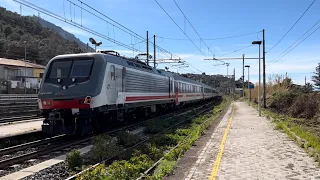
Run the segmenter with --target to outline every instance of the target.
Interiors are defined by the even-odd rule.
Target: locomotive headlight
[[[74,78],[72,78],[72,82],[75,82],[77,80]]]
[[[46,105],[50,106],[51,104],[51,102],[49,101],[44,101],[41,103],[45,106],[48,106]]]
[[[85,101],[84,99],[84,104],[91,104],[92,100],[92,97],[90,96],[86,96]]]

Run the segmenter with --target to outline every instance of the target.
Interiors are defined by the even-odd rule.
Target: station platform
[[[19,135],[34,132],[41,131],[41,126],[43,123],[43,118],[41,118],[37,119],[29,120],[25,122],[9,123],[11,124],[1,125],[0,128],[0,138],[5,138]]]
[[[320,179],[320,169],[311,157],[301,148],[296,145],[286,134],[274,129],[273,123],[265,117],[259,117],[257,111],[246,103],[242,102],[235,102],[232,107],[230,106],[227,112],[219,123],[209,128],[206,132],[178,162],[177,167],[172,175],[165,178],[170,180],[181,179],[228,179],[285,179]]]

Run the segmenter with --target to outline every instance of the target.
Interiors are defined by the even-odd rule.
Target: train
[[[124,56],[120,56],[119,52],[105,50],[91,53],[86,53],[59,55],[51,59],[47,65],[43,77],[38,96],[38,100],[39,108],[44,119],[42,126],[42,133],[53,135],[64,134],[70,135],[87,134],[92,132],[105,130],[110,124],[128,121],[133,121],[158,115],[164,112],[171,111],[190,103],[211,99],[220,95],[214,88],[204,84],[181,76],[176,73],[153,68],[138,58],[129,58]]]

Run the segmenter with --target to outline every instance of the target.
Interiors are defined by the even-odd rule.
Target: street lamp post
[[[249,93],[248,100],[248,104],[250,107],[251,95],[250,82],[249,75],[249,71],[250,65],[248,65],[244,66],[248,68],[248,89]]]
[[[23,42],[25,46],[25,54],[24,61],[25,65],[24,72],[24,92],[26,95],[26,61],[27,53],[26,49],[27,43],[26,41]]]
[[[229,79],[228,88],[228,93],[230,93],[230,79],[228,77],[228,67],[230,64],[231,63],[226,63],[227,69],[227,78]]]
[[[231,63],[226,63],[227,69],[227,77],[228,75],[228,67],[230,64]]]
[[[260,58],[261,60],[260,55],[260,46],[262,42],[263,41],[253,41],[252,44],[258,44],[259,46],[259,78],[258,93],[258,106],[259,116],[261,116],[261,99],[260,90],[261,80],[260,73],[261,75],[260,62]]]
[[[103,43],[100,41],[96,42],[91,36],[89,39],[89,40],[95,47],[95,53],[96,51],[96,47],[101,45]]]

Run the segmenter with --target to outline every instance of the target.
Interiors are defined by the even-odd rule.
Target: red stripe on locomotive
[[[71,109],[73,108],[86,109],[90,108],[90,105],[88,104],[84,104],[84,99],[75,99],[71,100],[41,100],[42,105],[42,109]],[[46,102],[44,105],[44,101]]]

